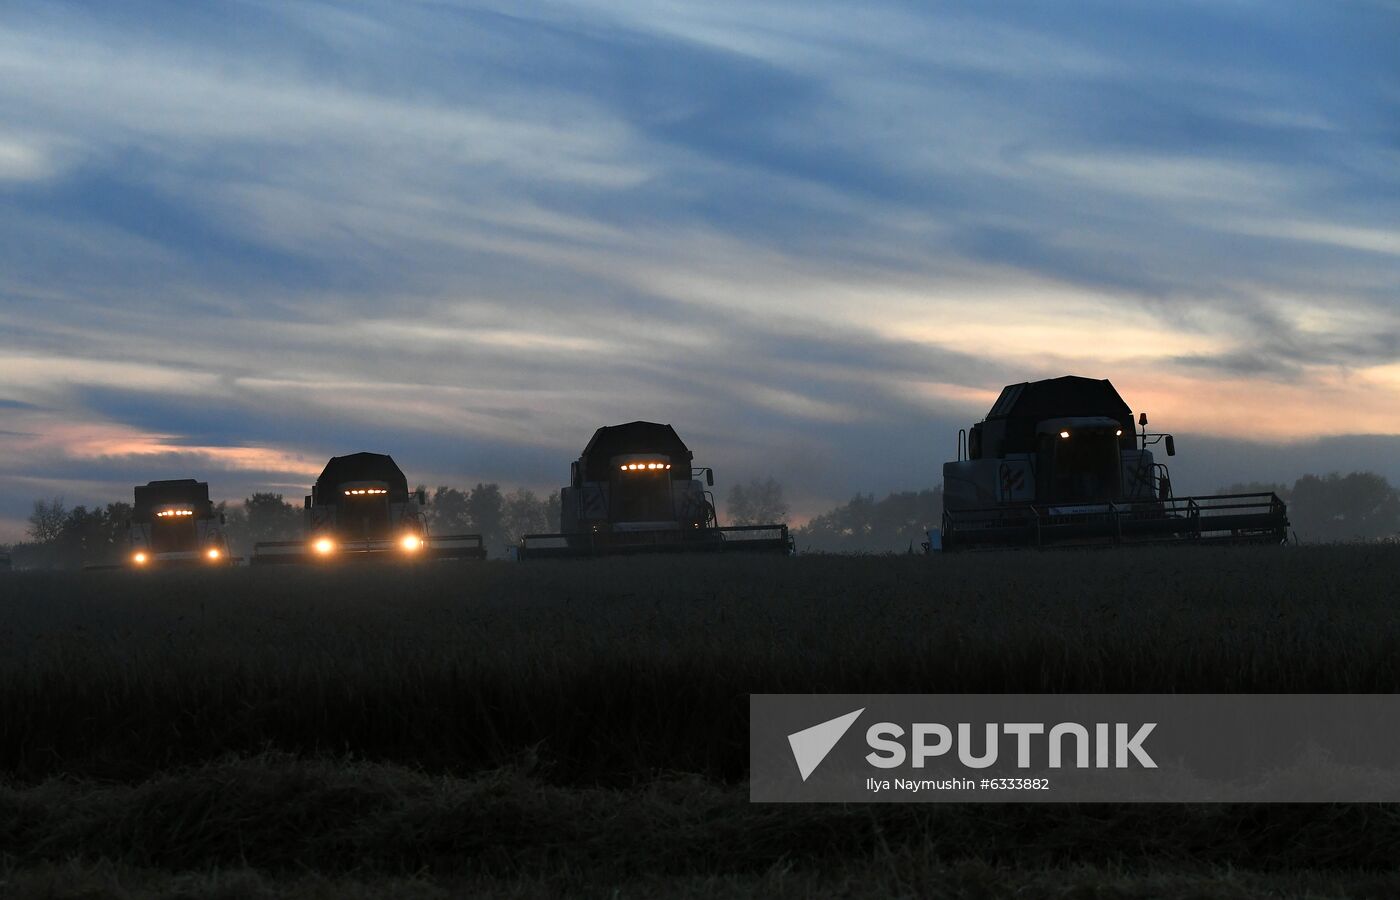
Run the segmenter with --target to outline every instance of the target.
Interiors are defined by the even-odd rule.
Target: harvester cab
[[[226,565],[233,562],[224,530],[224,518],[210,501],[208,484],[191,479],[154,481],[134,488],[134,507],[128,530],[127,566],[139,569],[162,567],[200,565]]]
[[[1154,448],[1160,446],[1168,457],[1176,454],[1172,435],[1147,433],[1145,412],[1135,422],[1131,411],[1109,381],[1067,376],[1005,387],[985,419],[959,435],[957,460],[944,464],[944,513],[941,543],[944,550],[1032,545],[1221,539],[1280,543],[1286,540],[1288,523],[1283,502],[1273,493],[1175,497],[1167,467],[1155,459]]]
[[[409,491],[405,475],[389,455],[363,452],[331,459],[304,500],[304,540],[263,542],[254,546],[254,564],[298,562],[379,559],[415,560],[427,558],[484,558],[485,552],[480,535],[430,535],[422,509],[426,499],[421,491]]]
[[[517,550],[517,558],[570,557],[663,552],[710,551],[791,552],[792,541],[784,524],[719,527],[710,488],[715,483],[712,469],[693,466],[693,454],[670,425],[638,421],[598,429],[571,468],[570,483],[561,490],[560,533],[524,535]]]

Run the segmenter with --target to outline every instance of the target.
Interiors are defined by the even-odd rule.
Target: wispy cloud
[[[640,417],[670,421],[730,478],[775,474],[807,505],[938,480],[936,442],[977,416],[1001,383],[1072,371],[1115,378],[1131,402],[1177,430],[1285,441],[1355,432],[1400,434],[1400,382],[1391,371],[1400,341],[1400,57],[1400,22],[1387,4],[1195,4],[1157,9],[1106,3],[849,7],[824,3],[545,3],[175,4],[45,3],[0,16],[0,500],[0,516],[19,516],[38,487],[105,485],[117,497],[137,475],[225,473],[229,491],[302,482],[327,454],[389,448],[422,480],[496,479],[551,486],[596,425]]]

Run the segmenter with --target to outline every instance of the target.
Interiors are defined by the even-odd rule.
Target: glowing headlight
[[[148,560],[147,553],[138,551],[132,557],[132,561],[137,565],[144,565]]]
[[[409,534],[402,538],[401,543],[402,548],[408,552],[416,552],[422,545],[422,540],[417,535]]]
[[[313,547],[316,553],[323,555],[331,554],[335,547],[334,542],[328,538],[320,538],[314,542]]]
[[[206,551],[206,556],[210,561],[215,561],[221,558],[221,551],[217,548],[211,548]]]
[[[1063,439],[1068,439],[1070,436],[1070,432],[1067,430],[1062,430],[1060,433],[1060,437]]]
[[[1116,430],[1115,435],[1121,437],[1123,433],[1123,431],[1121,428]]]

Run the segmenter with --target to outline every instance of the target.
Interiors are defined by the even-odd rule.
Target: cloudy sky
[[[270,488],[299,498],[330,454],[391,451],[414,482],[469,484],[483,479],[553,490],[595,427],[640,418],[671,422],[724,484],[773,474],[803,515],[853,494],[936,485],[958,428],[981,417],[1002,384],[1068,373],[1112,378],[1132,407],[1178,435],[1177,490],[1207,491],[1230,481],[1369,467],[1400,481],[1400,10],[1396,1],[1160,3],[737,3],[173,2],[15,2],[0,5],[0,538],[18,537],[33,498],[62,494],[70,503],[129,499],[132,483],[198,475],[223,499]]]

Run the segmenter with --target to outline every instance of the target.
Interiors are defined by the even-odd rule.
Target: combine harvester
[[[1163,446],[1168,457],[1176,454],[1172,435],[1147,433],[1145,412],[1137,420],[1143,431],[1135,429],[1132,412],[1109,381],[1069,376],[1006,386],[984,421],[958,433],[958,460],[944,464],[944,511],[941,536],[941,550],[1066,546],[1123,543],[1224,541],[1286,543],[1289,523],[1284,502],[1274,493],[1176,497],[1165,465],[1155,461],[1150,447]]]
[[[705,488],[713,485],[713,470],[692,467],[693,455],[670,425],[639,421],[598,429],[571,468],[571,484],[562,489],[560,533],[524,535],[516,552],[521,560],[531,559],[678,552],[746,552],[791,553],[794,546],[785,524],[719,527],[712,497]]]
[[[197,566],[224,566],[238,561],[231,557],[223,529],[224,516],[216,512],[209,496],[209,484],[193,479],[153,481],[134,488],[134,507],[128,530],[128,551],[126,565],[136,569],[143,569]]]
[[[330,459],[304,502],[304,540],[260,542],[255,545],[252,564],[305,563],[331,563],[353,560],[483,559],[486,554],[480,534],[430,536],[421,509],[425,502],[422,491],[410,492],[403,472],[389,455],[362,452]]]

